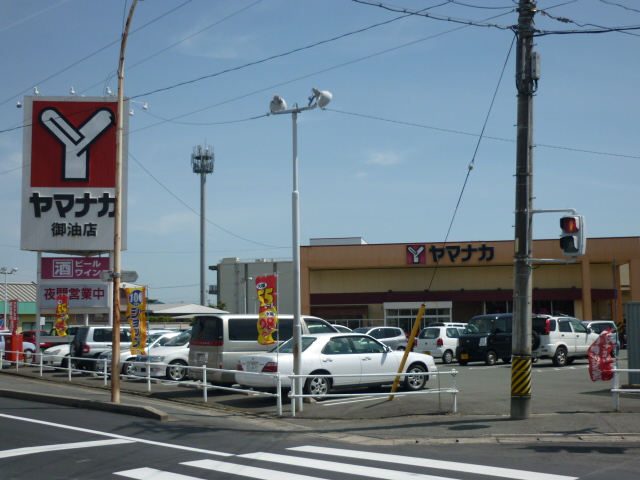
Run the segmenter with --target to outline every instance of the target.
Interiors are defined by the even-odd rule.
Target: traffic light
[[[561,218],[560,221],[561,233],[560,244],[563,255],[573,256],[584,255],[586,248],[585,223],[583,215],[569,215]]]

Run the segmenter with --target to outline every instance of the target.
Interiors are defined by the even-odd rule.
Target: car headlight
[[[51,350],[47,350],[42,353],[44,353],[48,355],[58,355],[60,353],[61,349],[57,348],[59,349]]]
[[[155,363],[163,363],[164,359],[164,356],[150,356],[149,359],[150,362]]]
[[[487,337],[481,337],[479,341],[479,346],[486,346],[487,344]]]

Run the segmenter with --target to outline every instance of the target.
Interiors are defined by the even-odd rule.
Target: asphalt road
[[[478,480],[499,478],[526,480],[635,480],[640,469],[640,445],[526,443],[505,444],[413,445],[409,444],[377,446],[348,444],[331,438],[270,428],[272,420],[219,417],[200,426],[179,421],[160,422],[121,415],[0,398],[0,470],[3,480],[123,479],[184,480],[211,479],[316,480],[360,480],[377,478],[392,480]]]

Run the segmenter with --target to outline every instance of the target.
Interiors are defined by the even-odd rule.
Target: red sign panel
[[[108,257],[42,257],[41,275],[42,279],[46,280],[55,279],[62,279],[66,280],[73,279],[90,279],[99,280],[102,272],[110,269]]]
[[[106,102],[33,101],[33,113],[31,159],[31,187],[92,187],[115,188],[116,138],[116,125],[117,103]]]

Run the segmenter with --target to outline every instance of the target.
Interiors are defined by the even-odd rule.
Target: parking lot
[[[533,380],[531,410],[533,414],[546,414],[576,412],[610,412],[614,409],[611,388],[614,382],[592,382],[589,375],[587,360],[577,360],[572,366],[556,367],[548,360],[541,360],[533,364]],[[296,412],[297,416],[327,419],[354,418],[375,418],[414,415],[438,415],[451,413],[453,409],[453,396],[448,393],[404,396],[396,396],[391,402],[387,394],[391,387],[383,387],[378,389],[356,390],[350,393],[368,394],[375,393],[384,395],[340,398],[328,398],[305,404],[302,412]],[[456,370],[455,383],[459,392],[457,396],[457,413],[461,415],[510,415],[510,392],[511,366],[503,363],[488,367],[481,363],[472,363],[463,367],[454,363],[447,365],[437,364],[440,371]],[[146,379],[133,379],[122,377],[120,391],[179,402],[203,404],[203,384],[194,381],[172,382],[164,380],[152,380],[150,393]],[[213,407],[269,416],[277,416],[277,399],[235,391],[211,389],[207,390],[207,404]],[[73,372],[71,382],[107,390],[111,388],[102,375],[83,372]],[[620,409],[626,412],[640,412],[640,395],[622,395]],[[68,372],[59,370],[43,369],[43,380],[68,383]],[[451,387],[451,377],[431,377],[428,383],[429,390]],[[40,378],[39,367],[21,367],[17,374]],[[624,349],[620,354],[618,368],[627,368],[627,353]],[[290,415],[290,400],[285,396],[283,400],[284,416]],[[16,369],[5,365],[3,373],[14,374]],[[627,383],[627,374],[621,374],[621,384]]]

